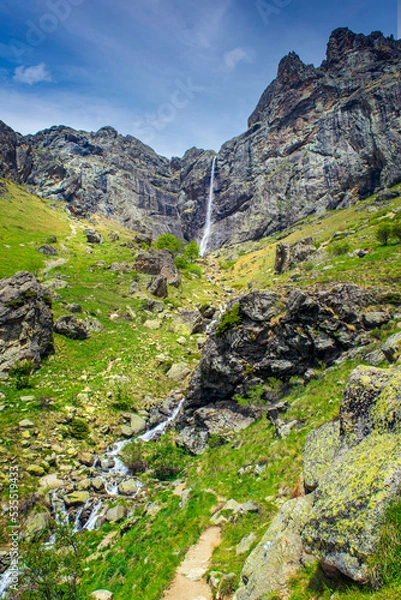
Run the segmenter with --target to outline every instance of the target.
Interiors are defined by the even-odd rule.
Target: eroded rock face
[[[401,95],[398,77],[401,61],[401,42],[375,32],[368,36],[355,34],[347,29],[338,29],[331,35],[327,50],[327,58],[319,68],[305,64],[292,52],[280,62],[276,79],[266,89],[250,118],[248,131],[223,145],[217,157],[212,228],[209,249],[259,238],[283,228],[305,216],[348,205],[401,181],[399,112],[401,108]],[[146,241],[163,233],[172,233],[188,240],[201,238],[205,222],[213,152],[192,148],[181,158],[167,159],[159,156],[150,148],[131,136],[121,136],[112,127],[104,127],[94,134],[65,127],[54,127],[30,136],[21,136],[0,122],[0,174],[30,186],[40,196],[67,201],[74,215],[99,212],[147,235]]]
[[[218,400],[229,399],[236,393],[245,394],[251,387],[272,377],[286,380],[293,376],[303,376],[308,369],[316,367],[319,362],[330,364],[345,351],[365,341],[363,314],[364,308],[374,303],[373,295],[361,287],[345,284],[314,293],[294,289],[287,298],[279,298],[274,293],[256,292],[238,297],[230,302],[220,322],[215,326],[204,347],[202,358],[191,380],[185,408],[192,410]],[[228,318],[234,306],[239,306],[240,323],[229,327],[221,334],[220,325]]]
[[[162,275],[167,279],[167,283],[175,287],[179,287],[181,284],[181,276],[175,264],[173,253],[165,248],[164,250],[151,250],[148,252],[139,254],[135,263],[135,270],[144,273],[154,275]]]
[[[26,360],[32,360],[36,365],[40,364],[42,358],[53,350],[53,316],[47,291],[39,283],[33,274],[26,272],[20,272],[10,278],[0,280],[0,372],[6,372],[16,363]]]

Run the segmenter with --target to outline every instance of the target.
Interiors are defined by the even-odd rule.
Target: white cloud
[[[35,66],[29,67],[20,66],[16,68],[14,74],[13,81],[24,84],[31,85],[43,82],[49,82],[53,80],[44,62]]]
[[[228,71],[232,71],[236,68],[239,63],[244,62],[250,64],[252,63],[254,59],[253,52],[242,47],[238,47],[224,54],[224,68]]]

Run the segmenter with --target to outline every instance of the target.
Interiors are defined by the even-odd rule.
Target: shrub
[[[133,474],[143,473],[148,469],[148,464],[145,455],[145,451],[143,442],[133,442],[126,446],[121,454],[121,458],[126,466],[131,470]]]
[[[155,248],[159,250],[166,249],[170,250],[175,255],[179,253],[182,249],[184,245],[182,240],[180,240],[175,236],[171,234],[162,234],[156,241]]]
[[[182,270],[186,269],[189,265],[189,264],[185,258],[181,256],[175,258],[175,264],[178,269],[182,269]]]
[[[200,249],[198,245],[195,241],[191,240],[185,248],[184,253],[184,257],[191,262],[199,257]]]
[[[175,479],[184,469],[186,462],[186,454],[184,450],[176,446],[173,440],[165,436],[159,442],[152,444],[150,450],[149,465],[153,470],[156,479],[165,480]]]
[[[30,377],[36,368],[35,363],[31,360],[25,360],[15,365],[10,369],[9,374],[14,380],[14,385],[17,390],[25,389],[30,387]]]
[[[240,304],[234,304],[231,309],[222,315],[220,323],[216,329],[216,335],[219,337],[228,331],[241,324],[242,322],[242,317],[240,313]]]
[[[389,223],[385,222],[381,224],[380,224],[376,231],[376,238],[379,242],[381,244],[385,246],[388,245],[389,238],[391,233],[391,227]]]
[[[246,397],[236,394],[233,398],[239,406],[261,406],[265,404],[263,397],[264,389],[263,385],[260,384],[256,385],[248,391]]]
[[[398,223],[394,223],[392,227],[392,236],[398,239],[398,242],[401,242],[401,222],[396,222]]]
[[[345,254],[349,252],[351,248],[349,243],[350,242],[342,240],[344,241],[339,241],[331,245],[331,252],[333,256],[340,256]]]
[[[220,266],[221,269],[223,270],[227,270],[232,269],[232,268],[236,263],[236,259],[232,259],[232,260],[223,261]]]
[[[69,427],[69,431],[72,437],[77,438],[75,439],[83,440],[87,438],[89,434],[90,430],[88,423],[82,419],[78,418],[74,418],[71,422]]]

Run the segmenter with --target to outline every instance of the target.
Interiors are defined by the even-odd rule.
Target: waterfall
[[[206,219],[203,237],[200,244],[200,254],[202,257],[206,255],[211,229],[211,220],[213,207],[214,191],[215,168],[217,159],[217,157],[214,157],[212,163],[212,169],[210,185],[209,197],[208,201]]]

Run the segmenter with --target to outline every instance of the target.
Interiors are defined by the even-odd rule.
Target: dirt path
[[[175,577],[170,587],[163,597],[163,600],[212,600],[212,596],[211,591],[207,583],[203,580],[203,576],[208,569],[213,551],[221,542],[221,532],[219,527],[210,527],[203,532],[197,544],[193,546],[189,549],[185,558],[177,570]]]

